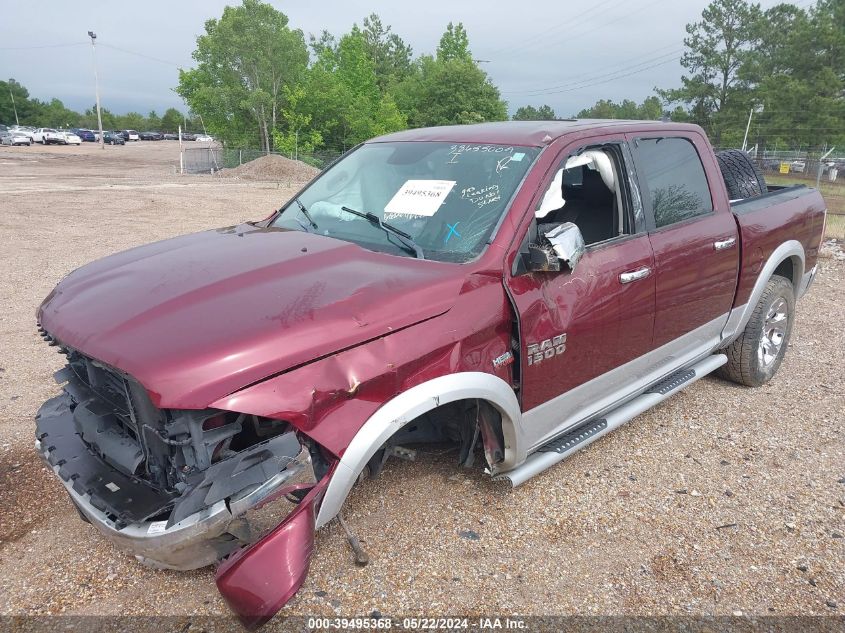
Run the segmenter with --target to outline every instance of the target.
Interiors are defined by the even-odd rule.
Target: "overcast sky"
[[[472,52],[502,91],[512,113],[520,105],[549,103],[559,116],[567,116],[604,98],[641,100],[652,94],[654,86],[671,87],[679,85],[681,69],[679,63],[686,23],[698,20],[706,0],[592,0],[583,3],[564,0],[525,0],[501,2],[486,0],[425,0],[421,2],[393,2],[386,0],[286,1],[272,0],[271,4],[288,15],[291,27],[301,29],[306,35],[326,30],[339,35],[374,11],[413,47],[415,55],[434,51],[448,21],[463,22],[469,34]],[[97,60],[103,106],[117,113],[163,111],[170,106],[186,109],[172,89],[177,83],[178,67],[191,67],[195,41],[206,19],[221,16],[223,7],[236,0],[147,0],[143,2],[120,2],[101,0],[4,0],[0,28],[0,76],[18,79],[38,99],[60,98],[70,108],[82,110],[94,102],[91,48],[86,32],[93,29],[97,34]],[[776,0],[763,0],[764,8],[774,5]]]

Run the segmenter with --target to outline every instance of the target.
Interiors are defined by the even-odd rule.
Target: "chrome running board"
[[[523,464],[508,472],[497,475],[495,480],[507,480],[515,487],[563,460],[609,432],[649,409],[728,362],[725,354],[714,354],[689,367],[681,369],[648,388],[640,395],[608,413],[599,419],[589,421],[551,440],[529,456]]]

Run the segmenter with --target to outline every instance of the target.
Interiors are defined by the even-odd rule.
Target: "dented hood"
[[[381,336],[448,311],[460,291],[464,274],[461,266],[372,252],[357,245],[314,234],[245,224],[176,238],[125,251],[83,266],[61,281],[39,308],[39,320],[44,328],[63,343],[130,374],[149,390],[155,404],[162,407],[202,408],[217,399],[265,377]]]

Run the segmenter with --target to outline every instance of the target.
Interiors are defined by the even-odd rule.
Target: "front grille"
[[[131,378],[100,362],[61,344],[47,332],[39,326],[42,337],[50,344],[59,347],[59,351],[67,356],[67,366],[55,374],[57,381],[66,383],[63,388],[73,401],[73,419],[76,432],[91,449],[113,467],[130,476],[143,476],[146,465],[147,452],[144,437],[144,424],[151,421],[143,419],[153,408],[140,385]]]

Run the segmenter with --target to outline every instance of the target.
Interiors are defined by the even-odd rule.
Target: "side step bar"
[[[550,441],[528,457],[524,463],[513,470],[496,476],[495,480],[507,480],[515,487],[563,460],[602,436],[656,405],[701,378],[728,362],[725,354],[716,354],[703,359],[693,366],[675,372],[649,388],[645,392],[596,420],[592,420]]]

